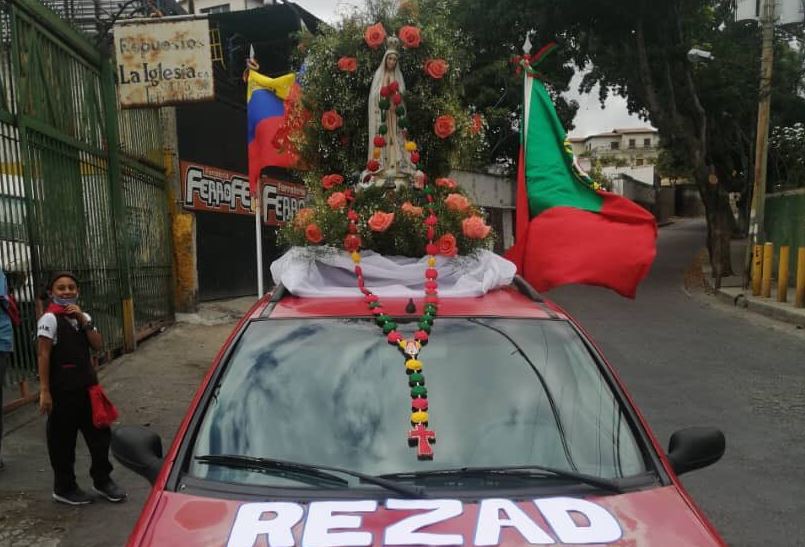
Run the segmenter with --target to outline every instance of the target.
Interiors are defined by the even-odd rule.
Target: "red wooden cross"
[[[429,445],[435,441],[435,432],[426,428],[424,424],[417,424],[414,428],[410,430],[408,435],[409,443],[413,446],[415,443],[417,447],[417,457],[421,460],[428,460],[433,458],[433,448]]]

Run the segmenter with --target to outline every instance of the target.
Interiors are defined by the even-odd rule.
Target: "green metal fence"
[[[23,323],[15,330],[15,355],[8,382],[35,375],[34,332],[38,292],[54,271],[69,269],[77,274],[80,284],[80,302],[102,331],[108,350],[123,346],[124,301],[133,301],[135,327],[142,330],[173,318],[170,235],[162,158],[161,130],[157,110],[122,111],[118,109],[111,63],[85,38],[34,0],[0,0],[0,262],[23,312]]]

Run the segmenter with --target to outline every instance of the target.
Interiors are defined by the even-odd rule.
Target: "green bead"
[[[427,395],[427,388],[421,385],[417,385],[411,389],[411,396],[412,398],[419,397],[426,397]]]
[[[420,321],[418,324],[419,328],[424,331],[428,333],[430,333],[431,327],[431,323],[426,321]]]
[[[431,186],[425,186],[424,190],[425,194],[429,195],[432,194],[432,190]]]
[[[398,125],[402,128],[404,129],[408,127],[408,119],[403,116],[398,118]]]
[[[405,108],[402,106],[397,106],[395,110],[395,114],[396,113],[398,117],[406,115],[405,114]]]
[[[383,135],[387,134],[388,130],[388,129],[387,125],[383,124],[379,126],[378,130],[379,134]]]
[[[397,329],[397,324],[393,321],[387,321],[383,326],[383,330],[386,335],[392,331]]]
[[[432,324],[434,322],[435,318],[431,313],[426,310],[426,311],[427,312],[422,315],[421,320],[427,321]]]
[[[429,303],[424,306],[424,311],[428,314],[435,316],[437,312],[437,309],[435,305],[431,303]]]
[[[391,317],[385,314],[381,314],[376,317],[376,323],[380,326],[382,326],[387,322],[391,320]]]
[[[380,303],[378,302],[372,302],[368,304],[368,306],[371,310],[380,306]]]
[[[384,98],[379,100],[379,108],[382,110],[386,110],[389,108],[390,104],[389,100]]]
[[[409,384],[410,386],[414,386],[418,384],[420,385],[424,385],[425,381],[424,377],[421,373],[417,372],[413,373],[409,376]]]

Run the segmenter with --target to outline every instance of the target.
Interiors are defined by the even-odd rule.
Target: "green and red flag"
[[[647,275],[656,254],[656,223],[652,214],[629,199],[603,190],[578,166],[549,94],[533,68],[554,45],[549,44],[534,56],[518,60],[525,71],[525,91],[517,185],[515,243],[505,254],[515,263],[520,274],[539,291],[574,283],[607,287],[626,297],[634,298],[638,284]]]

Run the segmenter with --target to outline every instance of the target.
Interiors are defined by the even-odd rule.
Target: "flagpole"
[[[258,182],[258,190],[257,195],[253,197],[255,205],[255,224],[256,246],[257,270],[257,276],[258,298],[261,298],[264,294],[263,271],[263,256],[262,233],[262,214],[260,194],[260,186]]]

